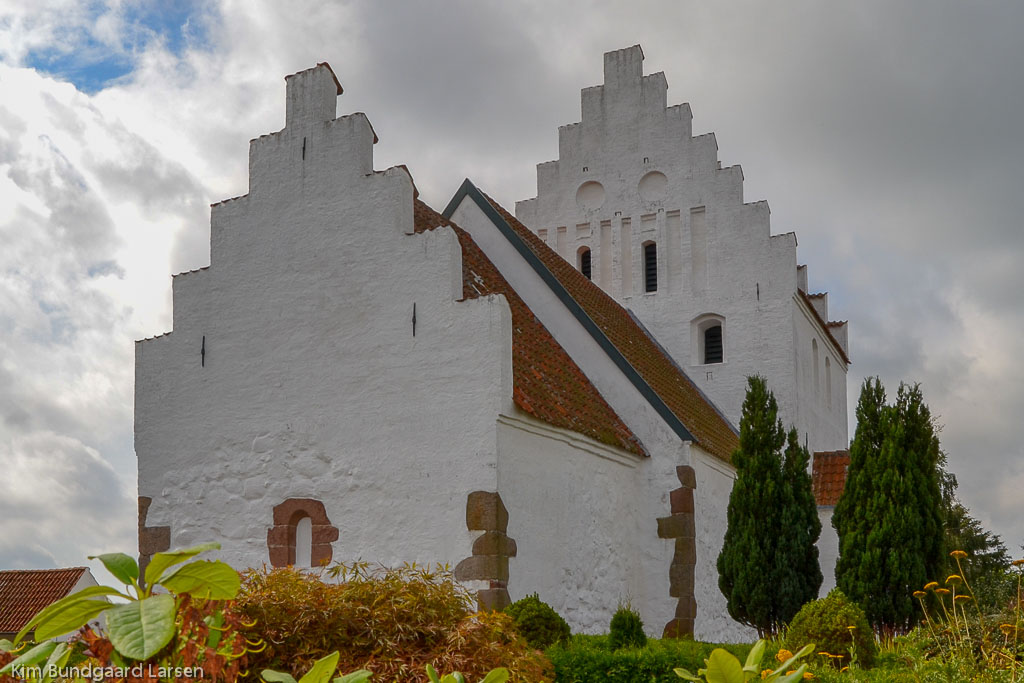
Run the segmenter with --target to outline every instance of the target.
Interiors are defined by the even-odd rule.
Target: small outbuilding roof
[[[848,450],[837,451],[817,452],[813,455],[812,474],[812,487],[817,506],[835,506],[844,490],[847,471],[850,461],[850,455]]]
[[[44,608],[71,593],[88,569],[84,567],[37,570],[12,570],[0,571],[0,633],[18,633],[29,620]]]

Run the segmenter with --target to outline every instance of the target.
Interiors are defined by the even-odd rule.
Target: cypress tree
[[[805,603],[816,598],[823,579],[821,571],[816,543],[820,535],[821,525],[814,496],[809,468],[810,456],[806,448],[800,445],[797,430],[792,427],[788,433],[783,470],[784,491],[787,503],[782,508],[782,521],[776,552],[777,575],[780,588],[780,615],[787,624]]]
[[[916,621],[918,608],[911,594],[941,573],[944,561],[943,534],[943,501],[940,488],[938,439],[919,387],[901,384],[895,405],[887,405],[882,383],[876,378],[865,380],[857,408],[858,424],[852,446],[845,490],[833,514],[833,524],[839,536],[840,557],[836,567],[837,587],[864,608],[869,620],[878,629],[905,631]]]
[[[732,459],[737,470],[728,505],[728,525],[722,550],[718,558],[719,586],[726,598],[729,613],[736,620],[757,629],[760,635],[772,633],[791,619],[805,602],[816,597],[821,580],[815,545],[820,529],[806,466],[810,457],[799,444],[795,429],[789,433],[786,453],[787,435],[778,416],[777,401],[762,377],[749,377],[740,424],[740,444]]]

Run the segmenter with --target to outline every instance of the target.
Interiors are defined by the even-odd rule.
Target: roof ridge
[[[551,289],[673,431],[683,440],[696,442],[707,452],[731,464],[731,455],[738,446],[738,438],[732,425],[695,385],[691,378],[680,372],[677,364],[636,322],[626,309],[556,253],[506,210],[466,179],[443,213],[449,218],[466,196],[470,196]],[[627,342],[635,338],[642,341],[637,345]]]

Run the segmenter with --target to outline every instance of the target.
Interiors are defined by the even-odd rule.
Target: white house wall
[[[519,554],[510,560],[509,594],[513,601],[536,592],[582,633],[605,633],[617,605],[628,601],[641,610],[649,635],[661,637],[660,629],[669,618],[655,605],[670,602],[667,570],[670,560],[670,543],[656,537],[655,519],[639,520],[636,503],[639,493],[637,469],[645,464],[643,458],[604,446],[571,431],[555,428],[523,416],[504,416],[498,421],[498,487],[509,513],[508,535],[516,540]],[[654,566],[654,586],[650,584],[643,560]]]
[[[728,502],[735,478],[734,469],[698,448],[691,448],[697,485],[694,491],[697,560],[695,568],[695,595],[698,605],[694,636],[698,640],[710,642],[748,642],[756,638],[756,632],[735,622],[728,614],[726,598],[719,589],[717,559],[724,543],[724,532],[727,527]]]
[[[468,232],[556,340],[569,354],[609,404],[644,445],[650,456],[639,465],[634,475],[637,495],[630,505],[640,537],[637,542],[636,571],[642,576],[646,599],[637,596],[635,604],[653,634],[674,616],[675,601],[669,596],[667,574],[673,551],[672,541],[657,538],[657,519],[669,513],[669,492],[679,486],[676,469],[679,465],[693,466],[690,444],[681,440],[617,366],[530,265],[475,203],[467,197],[455,209],[451,219]],[[704,542],[720,546],[726,526],[723,521],[719,526],[708,530]],[[709,627],[724,635],[730,634],[728,622],[734,626],[733,637],[740,637],[739,625],[726,618]],[[697,624],[703,628],[702,619],[712,618],[712,610],[706,610],[698,600]],[[585,616],[585,628],[595,628],[601,617]],[[501,490],[506,506],[516,505],[513,498]],[[712,504],[719,507],[727,505],[727,492],[724,501],[715,498]],[[697,551],[707,558],[711,553],[710,547]],[[613,610],[618,597],[613,593],[609,607]],[[580,526],[580,533],[592,533],[587,526]],[[607,548],[600,561],[607,562]],[[513,563],[523,561],[521,552]],[[510,513],[510,530],[514,519]],[[498,463],[505,457],[504,449]],[[713,618],[722,619],[716,612]],[[594,615],[602,614],[595,608]]]
[[[215,539],[223,543],[222,557],[237,566],[261,566],[267,559],[273,506],[291,497],[320,499],[341,536],[333,545],[334,560],[370,559],[392,565],[407,561],[455,563],[469,555],[474,534],[466,530],[466,496],[471,490],[496,490],[496,416],[511,404],[511,326],[509,309],[503,296],[461,301],[461,254],[456,236],[449,228],[413,235],[413,185],[403,169],[371,174],[373,131],[362,114],[332,121],[336,94],[322,66],[289,79],[289,98],[307,97],[306,106],[291,106],[285,130],[252,142],[250,194],[213,207],[211,267],[174,278],[174,332],[137,344],[136,444],[140,495],[153,498],[146,525],[169,525],[172,548]]]

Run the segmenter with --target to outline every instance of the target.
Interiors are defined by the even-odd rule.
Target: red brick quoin
[[[509,573],[509,557],[516,557],[517,549],[515,541],[507,536],[508,512],[497,492],[476,491],[468,494],[466,515],[467,527],[469,531],[485,531],[474,542],[471,556],[459,562],[455,569],[455,578],[460,581],[488,581],[488,588],[477,591],[478,608],[482,611],[501,610],[511,603],[507,588]]]
[[[696,555],[694,505],[695,473],[691,466],[678,466],[677,475],[682,486],[670,492],[671,515],[658,519],[658,537],[675,540],[674,555],[669,569],[670,585],[670,596],[678,599],[674,618],[664,626],[663,638],[679,638],[693,634],[697,607],[694,592]]]
[[[272,567],[283,567],[296,564],[296,525],[302,518],[310,517],[312,525],[312,540],[311,561],[313,566],[319,566],[330,562],[333,555],[331,543],[339,538],[339,530],[331,525],[322,502],[314,499],[302,498],[290,498],[273,508],[273,516],[274,526],[268,530],[267,539],[269,554],[269,561]]]
[[[154,554],[169,550],[170,544],[170,526],[147,526],[148,511],[152,503],[152,497],[138,496],[138,536],[140,572],[144,575],[145,569]]]

